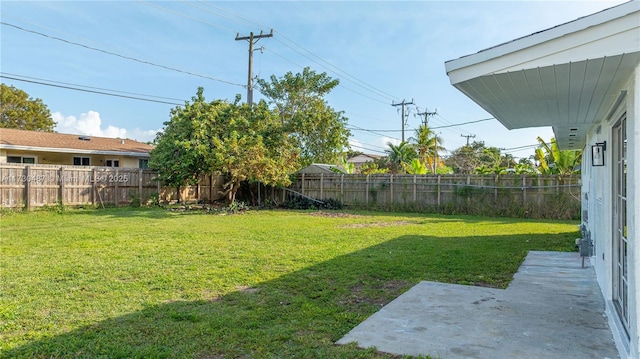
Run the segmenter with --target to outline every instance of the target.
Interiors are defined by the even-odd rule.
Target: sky
[[[0,68],[3,83],[14,86],[43,101],[51,111],[58,132],[151,141],[170,118],[172,109],[190,100],[202,86],[207,100],[226,99],[232,101],[238,93],[246,100],[249,42],[235,38],[274,31],[273,36],[257,40],[253,54],[253,75],[265,79],[301,72],[306,66],[340,80],[340,84],[325,98],[329,106],[344,112],[352,135],[350,141],[353,150],[381,155],[389,143],[398,144],[402,136],[402,123],[399,102],[413,102],[406,109],[405,139],[409,139],[425,118],[418,113],[435,112],[427,123],[443,140],[445,149],[452,151],[471,141],[483,141],[486,145],[500,148],[518,158],[532,156],[538,135],[547,141],[554,137],[551,128],[534,128],[509,131],[490,115],[451,85],[444,69],[445,62],[609,8],[626,1],[231,1],[4,1],[0,2]],[[258,91],[254,91],[254,102],[263,98]]]

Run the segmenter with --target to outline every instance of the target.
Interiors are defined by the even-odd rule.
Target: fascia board
[[[516,64],[533,61],[565,50],[569,48],[576,48],[600,39],[608,38],[624,32],[629,40],[616,42],[621,48],[609,46],[601,48],[600,54],[596,54],[592,57],[610,56],[630,52],[638,51],[638,31],[640,20],[640,1],[632,1],[616,7],[518,39],[457,59],[445,62],[445,68],[452,84],[458,83],[476,77],[505,70],[512,67]]]
[[[150,157],[149,153],[143,152],[131,152],[119,151],[97,150],[88,150],[68,148],[54,148],[42,147],[26,146],[12,145],[0,144],[0,149],[12,150],[29,151],[40,152],[63,153],[81,154],[98,155],[126,156],[133,157]]]

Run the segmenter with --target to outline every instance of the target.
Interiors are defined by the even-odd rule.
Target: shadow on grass
[[[177,213],[172,212],[164,208],[158,207],[108,207],[104,208],[73,208],[62,213],[66,216],[83,215],[90,214],[97,217],[122,218],[139,217],[141,218],[160,219],[175,217]]]
[[[4,358],[198,358],[207,359],[230,358],[365,358],[394,356],[356,348],[355,345],[337,346],[333,344],[355,326],[421,280],[434,280],[462,284],[471,284],[505,288],[529,250],[570,250],[575,232],[550,235],[507,235],[488,237],[451,237],[444,246],[441,239],[428,236],[405,236],[315,265],[251,287],[243,287],[230,294],[206,300],[176,301],[151,305],[139,311],[76,329],[69,332],[33,341],[0,354]]]

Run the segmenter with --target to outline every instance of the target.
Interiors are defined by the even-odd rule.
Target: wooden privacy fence
[[[506,175],[388,175],[322,174],[299,174],[293,179],[293,183],[287,189],[268,187],[254,183],[244,187],[239,194],[239,200],[255,204],[273,203],[280,204],[300,195],[318,199],[335,199],[348,206],[379,209],[429,211],[490,215],[523,216],[542,218],[579,218],[580,208],[580,190],[579,175],[561,179],[556,176]],[[164,186],[156,180],[156,171],[146,169],[47,165],[0,164],[0,208],[31,208],[49,205],[81,205],[114,206],[146,204],[155,201],[165,203],[177,201],[177,189]],[[217,175],[201,176],[199,185],[181,188],[180,199],[190,201],[200,200],[207,202],[222,199],[222,177]]]
[[[474,194],[492,195],[496,199],[507,194],[524,202],[543,202],[545,198],[563,193],[573,193],[580,198],[579,175],[561,179],[557,176],[539,175],[396,175],[389,174],[381,175],[325,174],[300,174],[290,188],[306,196],[320,199],[327,198],[337,199],[347,205],[364,204],[404,204],[412,202],[430,206],[440,206],[461,197],[470,197]]]
[[[154,200],[165,202],[175,201],[177,197],[176,189],[164,186],[156,179],[157,175],[155,171],[147,169],[44,165],[0,164],[0,208],[31,208],[57,204],[68,205],[102,205],[117,206],[135,204],[144,204]],[[215,200],[220,197],[221,179],[217,176],[202,176],[199,185],[186,187],[181,190],[181,199],[192,199]]]
[[[579,175],[562,178],[554,175],[390,175],[320,174],[299,174],[289,189],[308,197],[320,199],[335,199],[341,201],[344,205],[369,208],[407,210],[433,210],[446,213],[466,213],[471,214],[529,216],[540,218],[579,218],[581,185]],[[272,198],[276,203],[285,200],[285,193],[280,192]],[[263,199],[270,199],[270,191],[263,191]]]

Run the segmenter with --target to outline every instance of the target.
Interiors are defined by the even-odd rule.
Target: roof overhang
[[[559,146],[564,149],[582,149],[586,135],[593,124],[605,118],[623,94],[629,80],[640,62],[640,1],[631,1],[586,17],[457,59],[445,63],[446,70],[452,84],[502,123],[507,129],[548,126],[552,126]]]
[[[143,158],[149,158],[150,154],[146,152],[130,152],[120,151],[98,150],[88,150],[68,148],[61,148],[39,147],[29,146],[13,145],[1,144],[0,149],[21,151],[36,152],[66,153],[78,154],[97,155],[120,156],[134,157]]]

